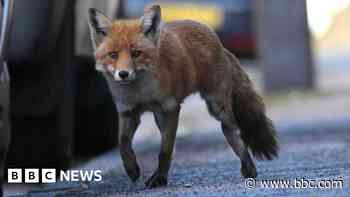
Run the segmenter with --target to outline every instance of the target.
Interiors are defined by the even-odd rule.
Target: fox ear
[[[99,11],[93,8],[90,8],[89,11],[88,22],[89,20],[89,26],[91,38],[93,45],[94,49],[96,50],[96,49],[101,43],[104,37],[108,35],[107,34],[112,24],[112,21],[106,16]]]
[[[144,15],[141,18],[141,24],[144,35],[154,41],[158,40],[156,39],[158,38],[161,21],[161,9],[159,5],[150,5],[146,7],[144,11]]]

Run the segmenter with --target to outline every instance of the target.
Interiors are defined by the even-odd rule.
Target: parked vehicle
[[[3,185],[5,173],[5,165],[7,153],[9,148],[11,131],[10,133],[10,114],[9,109],[10,103],[10,82],[7,64],[7,60],[6,53],[10,30],[12,25],[13,13],[13,0],[6,0],[1,2],[0,6],[1,12],[1,21],[0,26],[1,24],[0,43],[0,196],[3,197]]]
[[[11,94],[7,103],[4,108],[11,111],[10,115],[6,114],[7,120],[11,120],[11,143],[9,147],[5,168],[47,168],[68,169],[75,156],[92,156],[116,147],[117,143],[117,118],[115,106],[105,83],[94,69],[94,61],[87,61],[82,57],[77,57],[74,50],[75,39],[74,34],[76,0],[34,0],[30,1],[24,0],[14,0],[13,15],[14,22],[9,32],[10,36],[6,56],[11,84],[6,91],[0,89],[1,98],[11,88]],[[3,139],[0,134],[0,144]],[[2,151],[0,146],[0,157]]]

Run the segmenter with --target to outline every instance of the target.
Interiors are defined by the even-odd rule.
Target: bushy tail
[[[235,93],[233,96],[233,109],[236,120],[239,127],[241,131],[241,136],[243,140],[246,144],[251,150],[254,156],[258,159],[264,160],[262,159],[272,160],[273,158],[278,156],[278,144],[277,140],[276,131],[273,125],[271,120],[266,116],[265,111],[265,106],[261,98],[254,90],[250,89]]]
[[[265,111],[265,107],[261,97],[252,89],[251,88],[233,94],[233,109],[236,120],[239,127],[241,131],[241,136],[243,140],[246,144],[251,150],[253,154],[257,159],[264,160],[264,159],[271,160],[278,156],[278,144],[277,140],[276,131],[271,120],[266,116]]]
[[[262,99],[253,88],[251,83],[247,75],[241,67],[238,59],[229,52],[225,50],[233,65],[233,81],[234,79],[232,96],[233,102],[233,111],[238,126],[241,132],[241,136],[246,145],[250,148],[253,154],[257,159],[264,160],[271,160],[278,156],[278,151],[279,149],[276,131],[271,120],[266,115],[265,106]]]

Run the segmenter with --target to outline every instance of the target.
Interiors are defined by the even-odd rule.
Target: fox
[[[188,96],[195,93],[199,93],[206,103],[209,113],[221,123],[221,129],[228,144],[240,160],[241,168],[241,175],[245,178],[255,178],[258,174],[251,153],[257,160],[271,160],[278,157],[279,145],[275,127],[267,115],[263,99],[255,90],[251,81],[236,57],[224,47],[214,30],[207,25],[189,20],[180,20],[168,22],[161,21],[161,7],[155,3],[145,7],[143,15],[137,19],[119,19],[113,20],[94,8],[89,9],[88,19],[96,64],[96,69],[102,73],[106,80],[115,102],[119,118],[119,149],[123,165],[127,174],[134,183],[140,176],[140,170],[132,144],[134,134],[140,123],[140,116],[145,112],[152,112],[162,140],[158,157],[158,167],[145,183],[147,188],[153,188],[167,185],[169,172],[173,155],[181,105]]]

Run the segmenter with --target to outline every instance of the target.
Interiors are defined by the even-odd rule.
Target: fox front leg
[[[140,169],[136,159],[136,157],[132,147],[132,140],[134,136],[134,134],[140,122],[140,114],[136,112],[121,112],[123,113],[119,113],[119,146],[120,152],[123,162],[124,167],[128,175],[134,183],[138,179],[140,175]]]
[[[172,155],[174,147],[179,116],[179,108],[174,111],[168,112],[160,112],[154,114],[156,122],[161,134],[161,146],[159,154],[158,168],[149,179],[145,183],[147,187],[151,188],[163,186],[167,185],[168,172],[170,168],[171,164]]]

